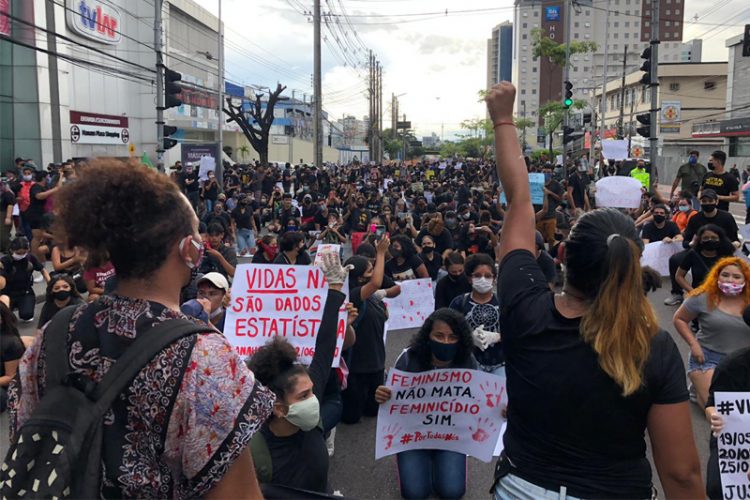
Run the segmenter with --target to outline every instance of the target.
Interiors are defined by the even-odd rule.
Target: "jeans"
[[[255,247],[256,243],[254,234],[252,230],[250,229],[237,228],[236,234],[237,244],[237,248],[238,252],[243,253],[243,251],[249,251]]]
[[[508,474],[499,480],[496,486],[494,494],[494,500],[501,500],[538,499],[550,500],[554,499],[561,500],[578,500],[577,498],[566,494],[566,487],[562,486],[559,491],[548,490],[542,487],[538,486],[512,474]]]
[[[466,486],[466,456],[456,452],[437,450],[409,450],[397,454],[397,461],[401,494],[404,499],[416,499],[427,498],[433,494],[439,498],[461,498],[465,494]]]
[[[341,395],[340,393],[324,394],[320,406],[320,412],[323,429],[326,434],[336,427],[336,425],[340,422],[343,411],[343,407]]]
[[[208,213],[210,213],[213,209],[215,201],[207,198],[204,200],[206,211]]]
[[[33,319],[34,315],[34,311],[36,304],[36,298],[34,292],[31,290],[25,293],[8,293],[11,305],[11,310],[18,309],[18,315],[21,320],[25,320],[27,321]]]
[[[689,250],[684,250],[675,254],[669,258],[669,268],[671,284],[671,294],[683,296],[683,291],[681,287],[676,280],[676,273],[678,268],[684,260]]]

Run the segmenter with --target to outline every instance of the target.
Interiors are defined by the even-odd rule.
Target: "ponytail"
[[[612,233],[607,239],[606,262],[607,274],[598,291],[588,311],[582,319],[580,328],[582,337],[597,352],[600,367],[623,389],[623,396],[628,396],[636,392],[642,385],[644,367],[650,352],[651,341],[658,331],[658,323],[653,309],[644,294],[641,268],[639,260],[640,248],[632,239]]]

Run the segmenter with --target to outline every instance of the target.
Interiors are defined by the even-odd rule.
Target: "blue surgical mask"
[[[449,344],[440,342],[430,339],[430,348],[433,355],[440,361],[447,362],[452,361],[456,357],[458,349],[458,343]]]
[[[678,207],[679,211],[684,212],[688,212],[690,209],[690,207],[686,205],[681,205]]]
[[[697,162],[697,158],[693,156],[690,156],[688,162],[691,164],[696,164]]]

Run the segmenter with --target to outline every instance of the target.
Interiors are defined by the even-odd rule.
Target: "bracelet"
[[[515,124],[511,121],[501,121],[494,123],[493,129],[497,129],[500,126],[507,125],[516,127],[515,126]]]

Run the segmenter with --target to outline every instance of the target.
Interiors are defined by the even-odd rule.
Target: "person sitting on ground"
[[[8,395],[8,388],[11,382],[16,375],[19,363],[25,351],[26,347],[18,331],[15,317],[6,303],[0,300],[0,413],[2,413],[7,409]]]
[[[666,243],[681,242],[683,237],[676,223],[669,219],[669,210],[667,206],[663,204],[657,204],[651,209],[652,221],[645,224],[642,230],[641,237],[644,245],[653,242],[661,242]]]
[[[477,369],[478,365],[472,353],[473,349],[471,329],[462,314],[452,309],[444,308],[437,310],[430,315],[412,340],[408,348],[401,353],[395,364],[396,369],[411,373],[450,368]],[[397,454],[398,474],[401,496],[406,499],[423,499],[434,495],[440,498],[462,498],[466,490],[466,455],[451,451],[426,449],[404,451]],[[375,399],[378,404],[385,404],[392,396],[392,391],[388,386],[380,385],[375,392]]]
[[[714,266],[720,259],[732,256],[735,252],[735,248],[722,229],[718,226],[711,224],[707,224],[698,231],[694,247],[688,250],[678,268],[675,279],[681,288],[688,293],[703,284],[704,280]],[[692,282],[687,281],[688,272],[692,277]]]
[[[52,277],[47,285],[46,298],[39,317],[37,328],[40,330],[53,318],[55,314],[66,307],[80,305],[86,302],[81,297],[77,289],[74,281],[69,275],[63,274],[57,274]]]
[[[51,280],[47,271],[30,251],[30,245],[28,239],[22,235],[12,240],[9,248],[11,253],[0,258],[0,289],[4,295],[8,296],[10,300],[9,306],[11,310],[18,310],[19,319],[24,322],[29,322],[33,320],[36,303],[36,296],[33,288],[34,280],[33,275],[34,271],[40,272],[47,283]]]
[[[87,252],[87,260],[84,268],[83,279],[86,284],[88,292],[87,302],[93,302],[106,293],[108,289],[108,283],[112,280],[116,279],[116,271],[108,255],[103,252],[99,251],[97,252]]]
[[[251,260],[252,264],[269,264],[274,262],[279,250],[276,235],[270,233],[263,236],[258,242],[258,247]]]
[[[205,256],[199,270],[200,273],[205,274],[213,272],[217,272],[223,275],[226,279],[233,277],[237,266],[237,255],[233,248],[226,244],[224,240],[225,236],[225,231],[222,225],[215,223],[208,224],[208,236],[206,245]]]
[[[385,269],[385,274],[398,282],[412,279],[429,278],[429,274],[426,267],[416,252],[416,248],[411,238],[403,235],[397,235],[392,238],[389,252],[392,258],[386,262]]]
[[[444,256],[444,265],[447,271],[447,275],[439,279],[435,288],[435,310],[445,307],[448,307],[455,298],[464,294],[471,292],[472,288],[471,283],[465,272],[465,259],[461,252],[453,251]]]
[[[279,252],[273,262],[274,264],[297,265],[310,265],[312,261],[306,249],[305,236],[302,232],[296,231],[287,231],[281,235],[279,242]]]

